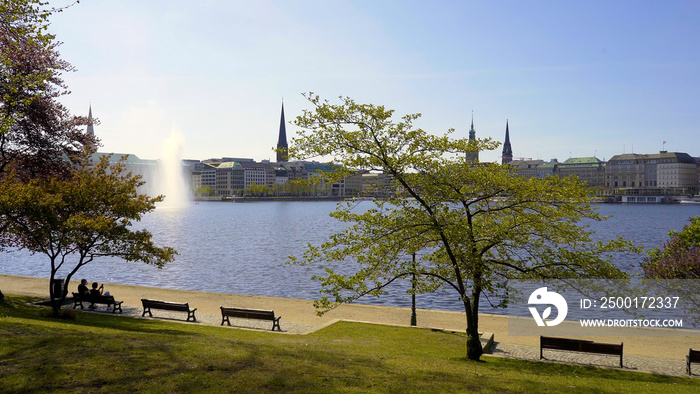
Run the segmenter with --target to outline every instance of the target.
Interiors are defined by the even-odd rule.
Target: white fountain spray
[[[158,171],[158,192],[165,195],[164,201],[158,204],[158,208],[178,208],[187,206],[189,203],[189,195],[182,164],[181,153],[184,140],[184,135],[178,128],[174,127],[171,134],[163,143]]]

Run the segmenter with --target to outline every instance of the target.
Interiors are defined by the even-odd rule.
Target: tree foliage
[[[669,233],[670,239],[664,244],[663,249],[655,248],[648,252],[648,258],[643,265],[644,274],[646,278],[653,279],[700,279],[700,216],[690,218],[690,224],[685,226],[680,233],[672,229]]]
[[[254,182],[250,182],[252,183],[244,190],[244,195],[251,196],[266,196],[270,193],[270,189],[267,185],[263,184],[259,185]]]
[[[195,195],[198,196],[208,196],[212,195],[212,191],[210,186],[203,186],[205,187],[199,186],[195,191]]]
[[[78,127],[88,123],[87,117],[74,117],[57,99],[69,92],[62,79],[62,73],[75,71],[72,65],[61,59],[57,50],[59,44],[47,30],[49,16],[64,9],[48,8],[48,4],[37,0],[11,0],[0,3],[0,175],[11,165],[17,175],[25,179],[41,176],[70,176],[71,168],[81,162],[80,155],[86,146],[96,146],[95,138],[82,132]]]
[[[50,15],[70,7],[52,8],[40,0],[7,0],[0,3],[0,181],[10,172],[23,181],[40,177],[58,177],[64,179],[70,178],[76,167],[82,161],[81,155],[96,148],[98,143],[95,137],[81,132],[77,127],[88,124],[89,118],[73,116],[56,100],[69,92],[61,77],[63,73],[75,70],[70,64],[60,58],[57,48],[59,44],[48,30]],[[4,233],[4,218],[0,211],[0,234]]]
[[[137,188],[143,184],[141,177],[125,173],[124,158],[119,162],[109,165],[109,156],[103,156],[97,164],[81,167],[70,180],[51,178],[37,178],[23,183],[13,176],[6,176],[0,184],[0,212],[6,228],[2,235],[2,244],[43,254],[49,257],[51,280],[61,268],[66,271],[66,287],[72,276],[83,266],[102,256],[116,256],[128,261],[141,261],[161,267],[167,262],[171,261],[176,253],[171,247],[156,247],[148,230],[132,230],[131,225],[146,213],[155,209],[155,203],[163,200],[163,195],[153,198],[137,192]],[[53,294],[54,288],[49,287],[56,315],[67,294]]]
[[[648,286],[650,282],[660,294],[678,297],[683,301],[681,306],[692,320],[691,324],[697,325],[700,321],[700,216],[690,218],[690,224],[686,225],[680,233],[672,229],[669,233],[670,239],[660,248],[654,248],[649,251],[647,258],[642,265],[645,282]]]
[[[323,297],[315,303],[320,313],[365,295],[382,295],[385,287],[397,279],[414,273],[418,275],[418,291],[432,291],[441,286],[453,289],[464,306],[468,336],[467,357],[477,360],[482,353],[478,332],[478,314],[481,297],[486,294],[504,306],[508,301],[508,281],[514,279],[599,277],[604,278],[625,278],[625,274],[606,260],[607,252],[633,249],[629,242],[619,239],[606,242],[593,242],[590,232],[579,223],[582,219],[603,220],[592,208],[584,187],[574,178],[526,179],[517,175],[510,166],[467,162],[466,152],[496,148],[497,144],[487,139],[471,143],[466,139],[450,138],[451,130],[438,137],[412,125],[421,114],[405,115],[398,122],[392,121],[393,111],[381,106],[355,103],[352,99],[341,97],[341,104],[332,104],[311,93],[306,96],[314,108],[303,112],[295,121],[302,129],[292,141],[290,155],[296,158],[331,157],[347,170],[326,175],[328,183],[342,178],[352,169],[385,171],[392,178],[398,193],[394,196],[375,200],[375,206],[363,212],[355,211],[353,202],[341,204],[331,215],[349,226],[344,232],[333,235],[325,244],[309,247],[302,257],[290,257],[291,262],[301,264],[343,263],[342,271],[347,272],[349,261],[358,263],[351,274],[342,274],[326,266],[327,275],[316,277],[321,281]],[[415,267],[408,258],[413,252],[420,257]]]

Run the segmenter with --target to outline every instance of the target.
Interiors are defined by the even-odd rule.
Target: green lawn
[[[594,368],[512,360],[485,356],[480,363],[465,360],[465,335],[427,330],[354,323],[338,323],[310,335],[295,335],[138,319],[101,314],[77,313],[77,320],[63,320],[41,317],[41,308],[28,306],[23,297],[7,297],[0,305],[0,392],[131,392],[139,390],[151,392],[359,392],[592,392],[637,392],[700,392],[700,380]]]

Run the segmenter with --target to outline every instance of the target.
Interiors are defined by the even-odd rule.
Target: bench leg
[[[686,356],[686,368],[688,375],[692,375],[691,370],[691,364],[689,356]]]
[[[144,307],[144,313],[143,311],[142,317],[144,317],[146,313],[148,313],[150,318],[151,316],[152,318],[152,314],[150,308],[151,307]]]
[[[221,325],[225,324],[223,323],[225,322],[229,325],[227,326],[231,326],[230,320],[228,316],[224,316],[222,319]]]
[[[277,329],[277,330],[281,332],[281,330],[279,322],[281,318],[281,317],[282,316],[278,317],[273,321],[273,324],[272,331],[275,331],[275,326]]]
[[[620,368],[623,368],[623,347],[624,343],[622,342],[621,341],[620,350]]]
[[[191,318],[193,322],[196,322],[196,319],[195,315],[196,307],[194,310],[190,311],[188,311],[188,316],[187,321],[190,321]]]
[[[112,313],[116,313],[117,310],[119,310],[119,313],[122,313],[122,309],[121,304],[124,302],[122,301],[117,303],[116,303],[112,305],[113,309]]]

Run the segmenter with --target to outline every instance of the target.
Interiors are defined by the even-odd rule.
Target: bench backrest
[[[565,338],[544,337],[540,337],[541,343],[541,347],[549,349],[575,351],[594,353],[618,355],[622,355],[622,345],[614,344],[596,343],[592,341],[581,340]]]
[[[541,347],[551,349],[559,350],[580,351],[582,343],[593,343],[592,341],[588,341],[572,339],[564,338],[546,337],[542,336],[540,339]]]
[[[274,311],[272,310],[258,310],[239,308],[229,308],[221,306],[220,308],[221,310],[222,316],[245,318],[264,320],[275,320]]]
[[[185,311],[189,312],[189,303],[177,303],[165,301],[150,300],[146,299],[141,299],[144,308],[150,308],[166,310],[181,311]]]
[[[101,295],[97,296],[87,295],[83,295],[79,293],[72,293],[74,298],[78,300],[90,301],[100,303],[115,303],[115,301],[114,296],[110,295]]]
[[[691,348],[690,350],[689,348],[689,353],[688,358],[689,362],[698,363],[700,363],[700,350],[694,350]]]
[[[605,354],[616,355],[622,355],[623,348],[621,344],[614,344],[598,343],[592,342],[594,343],[582,344],[581,351],[585,352]]]
[[[91,296],[87,299],[94,301],[92,302],[107,303],[114,303],[115,301],[114,297],[111,295],[102,295],[98,296]]]

